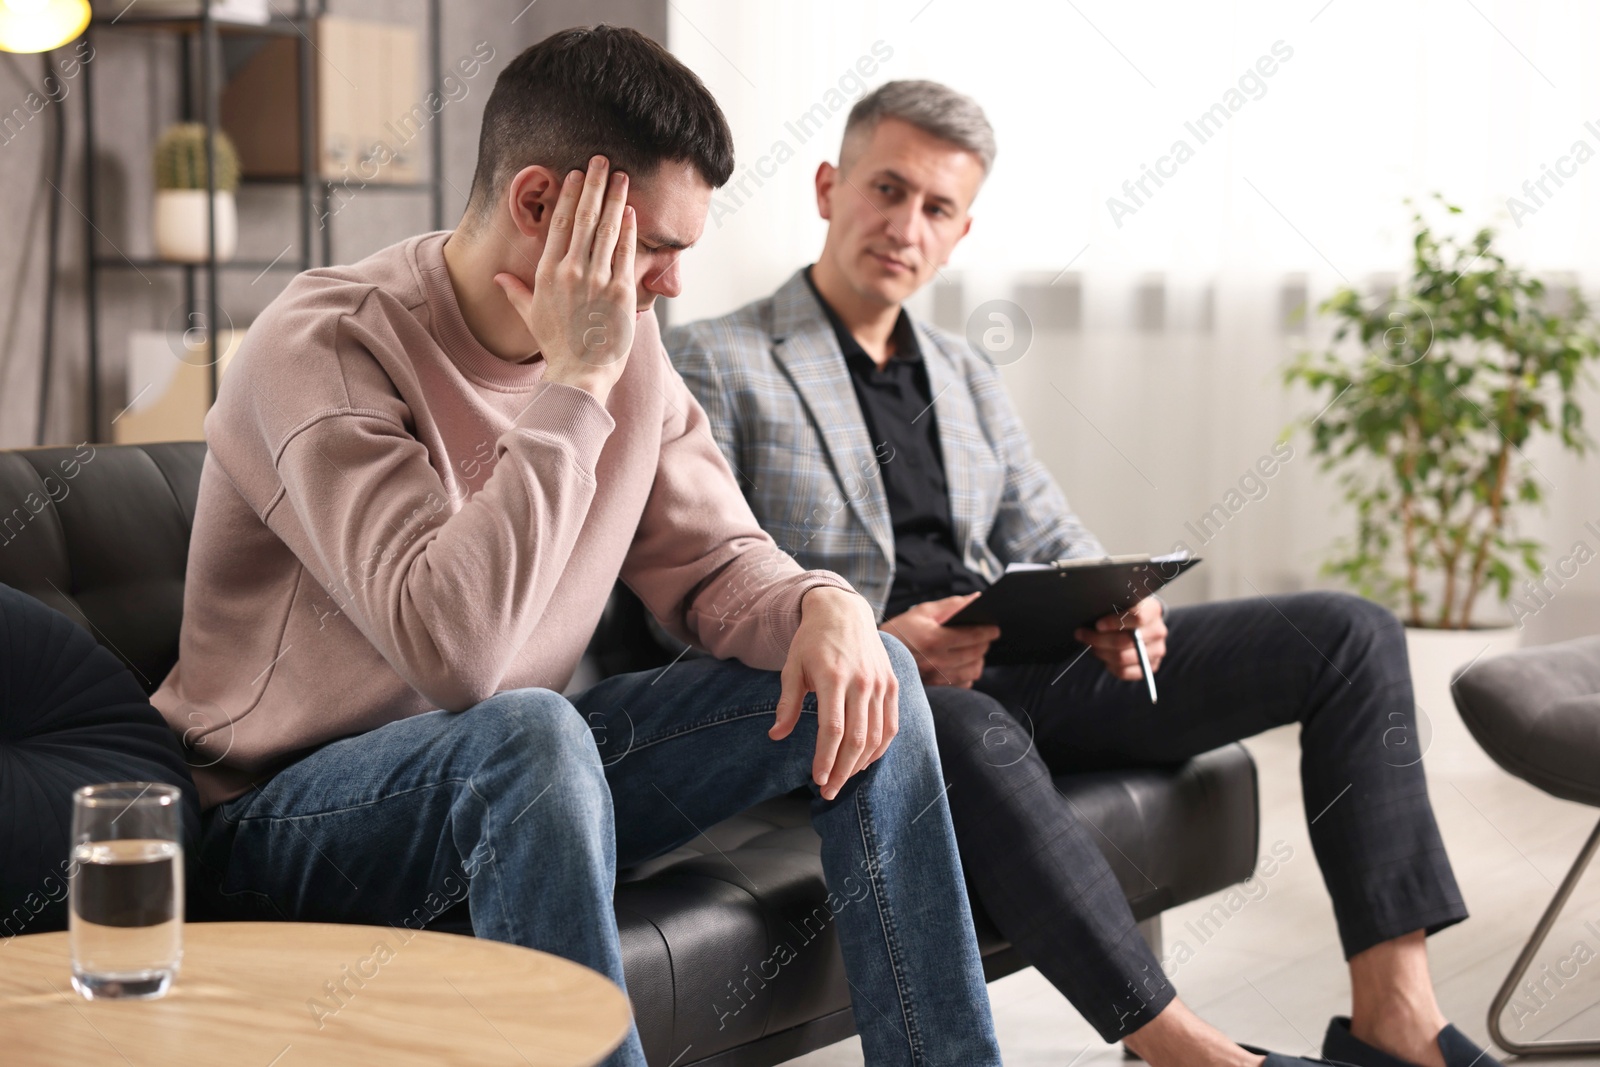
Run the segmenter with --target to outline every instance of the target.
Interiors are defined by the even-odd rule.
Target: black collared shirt
[[[884,617],[896,616],[917,603],[982,590],[987,584],[965,567],[955,541],[947,484],[927,369],[909,316],[902,309],[893,331],[894,354],[881,370],[814,286],[809,267],[804,277],[834,329],[878,462],[889,509],[895,544],[895,575]]]

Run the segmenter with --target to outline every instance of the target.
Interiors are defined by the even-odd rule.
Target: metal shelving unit
[[[95,156],[95,116],[92,63],[82,66],[85,135],[86,301],[89,440],[101,440],[100,282],[106,271],[182,271],[185,305],[190,322],[203,308],[210,398],[214,403],[218,384],[217,323],[219,319],[219,278],[224,271],[303,271],[318,265],[313,258],[313,219],[330,217],[327,211],[337,181],[319,176],[314,131],[314,20],[326,13],[325,0],[312,10],[307,0],[296,0],[293,15],[276,17],[264,24],[247,24],[215,19],[206,0],[201,0],[199,14],[188,16],[142,16],[126,12],[114,19],[92,21],[85,35],[88,40],[101,33],[139,31],[177,34],[180,47],[180,121],[201,121],[206,129],[209,256],[197,263],[107,255],[100,249]],[[272,260],[217,260],[215,246],[214,187],[214,145],[223,75],[221,41],[222,35],[297,36],[296,82],[299,102],[297,119],[301,172],[295,177],[244,179],[240,185],[298,185],[299,256]],[[384,191],[429,194],[433,229],[443,229],[443,154],[442,123],[430,123],[431,174],[429,182],[381,183]],[[429,88],[435,95],[441,93],[441,0],[426,0]],[[331,262],[331,226],[324,221],[320,245],[322,266]],[[202,276],[204,280],[204,300],[198,296]]]

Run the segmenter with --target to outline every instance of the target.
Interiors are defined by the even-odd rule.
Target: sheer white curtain
[[[1318,586],[1317,566],[1350,518],[1297,437],[1287,463],[1272,451],[1285,424],[1318,405],[1279,385],[1284,360],[1321,337],[1289,313],[1347,283],[1370,288],[1406,270],[1410,232],[1405,197],[1423,200],[1436,190],[1465,208],[1465,224],[1498,223],[1511,259],[1594,290],[1600,267],[1600,81],[1589,55],[1600,36],[1600,6],[1583,0],[1320,0],[1223,3],[973,0],[673,0],[669,41],[724,103],[741,157],[733,184],[717,194],[702,246],[690,255],[687,290],[670,312],[677,321],[722,313],[773,288],[821,247],[811,182],[818,161],[834,158],[846,110],[863,89],[900,76],[936,78],[977,98],[999,135],[999,161],[976,205],[974,230],[917,308],[955,330],[987,299],[1015,300],[1036,330],[1029,353],[1004,372],[1038,449],[1083,517],[1115,551],[1162,550],[1182,541],[1210,561],[1173,590],[1175,601]],[[1551,505],[1524,525],[1563,556],[1600,515],[1600,462],[1572,460],[1546,448],[1530,455],[1550,485]],[[1600,604],[1600,565],[1535,620],[1544,637],[1589,628]],[[1590,421],[1600,428],[1600,397],[1590,391]]]

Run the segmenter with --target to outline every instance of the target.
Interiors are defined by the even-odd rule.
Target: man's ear
[[[838,170],[831,164],[825,161],[818,166],[814,181],[819,215],[822,219],[831,221],[831,210],[830,201],[831,193],[838,179]]]
[[[505,196],[512,223],[523,237],[543,239],[548,229],[549,221],[560,195],[562,178],[549,168],[536,165],[523,168],[509,181]]]

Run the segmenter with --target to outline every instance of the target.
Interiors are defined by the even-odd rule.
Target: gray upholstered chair
[[[1555,796],[1600,808],[1600,636],[1571,642],[1525,649],[1466,667],[1451,682],[1455,703],[1468,729],[1484,749],[1505,770]],[[1600,846],[1600,827],[1596,825],[1489,1008],[1488,1028],[1497,1045],[1515,1054],[1600,1052],[1600,1040],[1516,1041],[1504,1035],[1499,1020],[1562,909]]]

